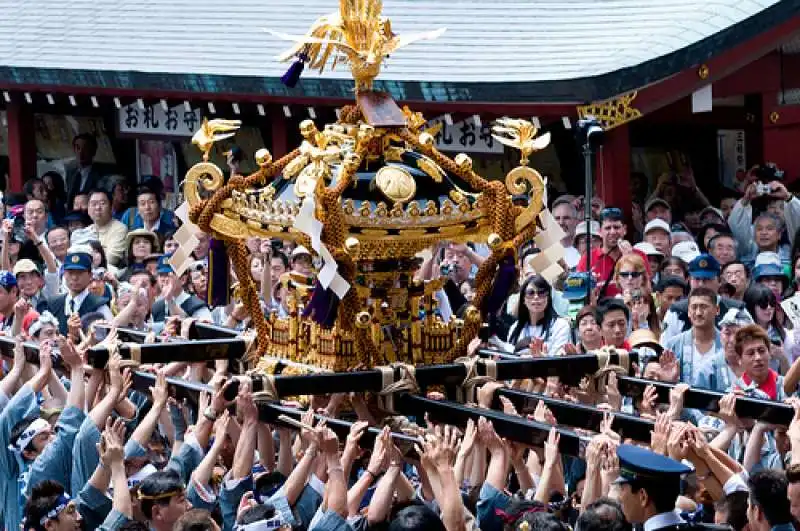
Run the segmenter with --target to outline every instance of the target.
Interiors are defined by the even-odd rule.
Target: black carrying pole
[[[477,424],[479,418],[483,417],[491,421],[498,435],[530,446],[541,447],[547,439],[551,426],[518,416],[508,415],[496,410],[472,407],[449,401],[440,401],[409,394],[400,394],[394,398],[394,406],[397,411],[405,415],[423,419],[426,413],[432,422],[453,425],[464,428],[470,419]],[[559,449],[563,454],[579,457],[583,456],[588,437],[584,437],[569,429],[556,427],[560,435]]]
[[[499,397],[501,396],[509,399],[521,415],[533,414],[537,405],[540,400],[550,409],[560,425],[563,424],[575,427],[599,432],[604,415],[604,411],[592,406],[562,400],[508,388],[502,388],[497,390],[492,408],[501,408]],[[651,438],[650,433],[654,428],[654,422],[640,417],[620,412],[613,411],[614,419],[611,426],[614,431],[620,434],[623,439],[628,438],[643,442],[649,442]]]
[[[204,391],[214,395],[214,390],[208,385],[176,378],[168,377],[167,383],[170,396],[179,400],[186,400],[196,409],[199,403],[199,394]],[[305,411],[273,402],[256,401],[259,412],[259,420],[266,423],[296,428],[277,417],[284,415],[299,421]],[[345,440],[351,428],[354,423],[340,419],[336,419],[315,414],[317,421],[325,417],[327,426],[335,432],[341,441]],[[154,374],[138,371],[133,374],[133,388],[144,393],[149,393],[149,389],[155,385],[156,378]],[[413,444],[418,441],[415,437],[400,433],[392,433],[392,437],[395,443],[408,453],[413,453]],[[381,429],[373,427],[368,427],[359,441],[360,446],[365,449],[371,449],[374,443],[375,437],[381,433]]]

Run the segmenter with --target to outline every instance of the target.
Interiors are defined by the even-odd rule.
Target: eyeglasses
[[[525,297],[530,299],[537,298],[545,298],[548,294],[548,290],[529,289],[524,292]]]
[[[600,213],[600,219],[601,221],[606,219],[619,220],[623,219],[623,213],[621,209],[616,207],[607,207],[602,209]]]
[[[643,274],[642,272],[638,271],[621,271],[617,274],[622,278],[631,279],[636,279],[640,278]]]

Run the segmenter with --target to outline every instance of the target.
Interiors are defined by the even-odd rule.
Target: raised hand
[[[56,340],[60,350],[63,361],[73,369],[82,365],[83,361],[82,357],[77,352],[74,346],[71,342],[66,340],[63,336],[59,336]]]
[[[670,350],[665,350],[659,358],[659,363],[662,371],[660,371],[662,380],[668,382],[677,382],[680,377],[680,370],[675,353]]]
[[[670,402],[669,411],[674,419],[678,418],[684,407],[685,394],[689,387],[688,383],[679,383],[673,387],[673,388],[670,392]]]
[[[153,399],[154,407],[163,408],[166,404],[169,397],[167,384],[166,373],[164,369],[159,369],[156,375],[156,381],[155,386],[150,388],[151,395]]]
[[[124,459],[124,445],[125,425],[122,419],[113,420],[109,417],[106,421],[106,425],[102,435],[99,451],[100,455],[100,459],[104,466],[110,466],[115,463],[122,463]]]
[[[220,445],[225,440],[230,420],[230,415],[227,410],[217,419],[214,430],[215,438],[215,442],[219,441]]]
[[[550,466],[554,465],[560,454],[559,449],[560,435],[554,426],[552,427],[544,446],[545,466]]]
[[[464,455],[470,454],[474,448],[477,436],[477,427],[475,423],[472,419],[469,419],[464,432],[464,436],[461,443],[459,451]]]
[[[669,415],[666,413],[657,413],[653,431],[651,431],[651,447],[653,451],[667,456],[667,446],[670,434],[671,422]]]
[[[727,425],[731,425],[741,427],[742,424],[735,411],[737,396],[736,394],[731,392],[722,397],[719,402],[719,410],[716,415],[718,417],[724,421]]]
[[[657,403],[657,391],[654,385],[647,385],[644,391],[642,400],[639,409],[642,414],[654,414]]]
[[[367,471],[375,477],[384,467],[391,445],[391,431],[389,427],[385,426],[380,435],[375,438],[372,454],[368,464]]]
[[[123,378],[120,370],[121,358],[120,354],[116,352],[110,356],[108,363],[108,372],[111,389],[118,394],[122,392],[123,386]]]

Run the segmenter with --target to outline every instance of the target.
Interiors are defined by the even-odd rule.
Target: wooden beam
[[[772,52],[800,31],[800,15],[796,15],[749,40],[708,59],[704,64],[708,69],[708,75],[704,80],[699,74],[700,64],[694,65],[673,76],[639,89],[634,106],[645,115],[691,94],[698,89],[706,85],[723,79],[762,57]]]

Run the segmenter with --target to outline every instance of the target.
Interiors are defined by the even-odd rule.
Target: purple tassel
[[[212,307],[229,305],[230,297],[230,270],[229,261],[224,241],[211,238],[209,246],[208,263],[208,276],[207,303]]]
[[[512,289],[516,278],[516,268],[513,256],[506,256],[501,260],[489,295],[484,302],[483,307],[484,315],[494,315],[505,304]]]
[[[319,281],[316,281],[309,302],[303,311],[302,316],[305,318],[311,317],[315,322],[324,328],[332,328],[335,323],[337,315],[339,300],[330,288],[323,288]]]
[[[308,56],[304,53],[300,53],[286,72],[281,78],[281,82],[286,86],[290,88],[294,88],[298,82],[304,70],[305,64],[308,60]]]

